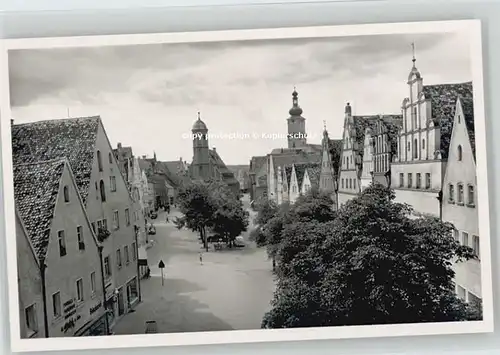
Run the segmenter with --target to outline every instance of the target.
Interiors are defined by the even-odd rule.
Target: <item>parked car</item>
[[[156,212],[152,212],[150,216],[151,219],[157,219],[158,218],[158,214]]]
[[[241,236],[239,236],[235,238],[234,245],[236,247],[245,247],[245,245],[246,245],[243,237]]]

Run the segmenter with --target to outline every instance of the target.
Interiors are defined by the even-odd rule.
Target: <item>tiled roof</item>
[[[298,183],[299,188],[301,187],[305,175],[305,171],[308,170],[309,172],[309,170],[313,171],[313,169],[317,169],[321,167],[321,163],[297,163],[299,164],[294,164],[295,166],[296,175]],[[318,178],[319,180],[319,175]]]
[[[465,98],[461,98],[462,107],[464,115],[464,119],[468,133],[471,146],[474,158],[475,160],[476,156],[475,135],[474,115],[473,100]]]
[[[234,175],[227,167],[223,161],[218,153],[214,149],[210,149],[212,150],[209,150],[210,159],[212,160],[213,164],[217,166],[222,176],[223,181],[228,185],[234,185],[239,184],[238,180],[234,177]]]
[[[364,146],[365,132],[367,128],[373,127],[376,122],[380,119],[380,115],[372,115],[368,116],[352,116],[354,124],[355,136],[356,141],[358,149],[357,148],[357,153],[360,158],[359,162],[356,162],[357,164],[363,162]]]
[[[185,170],[184,164],[182,161],[178,160],[174,161],[167,161],[162,163],[168,168],[171,173],[176,174],[182,174]]]
[[[92,169],[95,153],[95,145],[100,119],[99,115],[94,117],[63,119],[12,125],[12,139],[13,161],[14,165],[65,158],[68,160],[74,175],[79,193],[85,205],[89,190]]]
[[[50,237],[50,230],[59,191],[61,177],[65,166],[65,159],[58,159],[47,161],[24,164],[18,164],[14,165],[14,188],[15,202],[21,218],[25,226],[32,244],[39,260],[44,260],[46,255]]]
[[[319,188],[319,183],[321,172],[321,166],[320,164],[316,164],[316,166],[309,167],[308,166],[307,171],[311,184],[311,186],[315,188]]]
[[[399,132],[402,127],[402,115],[384,115],[380,118],[383,125],[383,130],[387,133],[388,139],[388,143],[390,147],[391,152],[395,154],[397,153],[397,149],[398,139]]]
[[[340,164],[342,152],[342,143],[343,143],[342,139],[329,139],[329,145],[330,159],[331,157],[333,171],[335,176],[338,176],[340,168]]]
[[[322,157],[320,152],[312,153],[301,152],[299,153],[294,153],[274,154],[272,155],[275,174],[277,174],[277,170],[278,166],[282,166],[281,167],[293,164],[306,163],[320,163]]]
[[[288,188],[290,185],[291,179],[293,168],[293,166],[285,166],[285,171],[286,181]]]
[[[249,172],[251,174],[255,174],[260,171],[263,166],[267,163],[267,156],[254,156],[251,158]]]
[[[426,85],[423,87],[423,91],[425,98],[430,100],[431,104],[431,116],[435,124],[440,126],[441,144],[440,148],[442,159],[447,158],[455,112],[456,104],[458,97],[471,100],[473,97],[473,91],[472,82],[464,82],[466,83],[430,85]]]

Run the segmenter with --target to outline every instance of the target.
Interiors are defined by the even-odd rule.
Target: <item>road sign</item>
[[[163,269],[165,268],[165,265],[163,261],[161,259],[158,265],[159,269],[160,267],[161,272],[162,286],[164,285]]]

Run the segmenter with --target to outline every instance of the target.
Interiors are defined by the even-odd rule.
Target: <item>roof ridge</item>
[[[40,123],[57,122],[74,120],[93,119],[101,119],[101,115],[96,115],[94,116],[82,116],[65,118],[53,119],[51,119],[36,121],[21,123],[14,123],[13,126],[20,126],[36,124]]]

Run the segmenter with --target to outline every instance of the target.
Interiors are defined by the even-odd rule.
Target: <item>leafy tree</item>
[[[380,185],[372,185],[355,198],[323,220],[309,218],[305,223],[296,217],[304,208],[296,208],[294,219],[282,229],[280,242],[275,253],[280,261],[277,272],[278,282],[271,309],[263,318],[262,328],[276,328],[429,322],[466,320],[477,314],[454,294],[452,262],[475,258],[472,249],[460,245],[452,236],[452,225],[431,217],[414,219],[409,216],[413,209],[407,205],[394,202],[394,192]]]
[[[201,182],[194,182],[183,186],[178,194],[179,208],[183,215],[181,218],[177,218],[174,222],[179,229],[185,227],[200,233],[200,238],[206,250],[208,251],[209,238],[207,233],[209,230],[223,237],[232,245],[236,237],[246,230],[248,223],[248,212],[244,209],[241,201],[231,191],[225,184],[217,180]]]
[[[295,223],[306,223],[314,220],[322,222],[330,221],[336,217],[331,198],[328,194],[321,193],[316,189],[312,189],[307,194],[299,196],[293,205],[286,202],[277,207],[271,202],[264,204],[257,217],[258,222],[264,223],[261,227],[268,253],[273,263],[273,270],[275,270],[279,257],[277,253],[280,245],[283,239],[283,233],[285,226]]]
[[[213,215],[217,208],[211,195],[211,191],[208,184],[202,182],[195,182],[182,187],[178,194],[179,211],[184,214],[181,218],[177,218],[174,222],[179,229],[184,227],[200,233],[200,238],[206,250],[208,251],[207,227],[213,226]]]
[[[223,236],[231,248],[234,244],[235,238],[247,229],[249,221],[249,213],[245,210],[241,201],[224,185],[212,190],[212,197],[215,208],[212,218],[212,231],[218,235]]]

